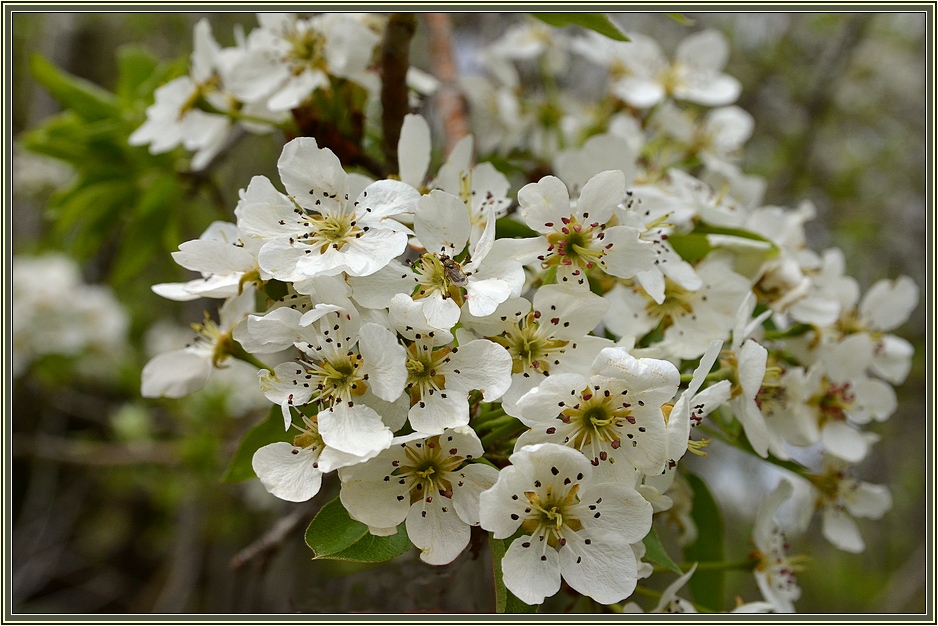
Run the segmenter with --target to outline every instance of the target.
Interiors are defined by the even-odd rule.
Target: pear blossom
[[[219,310],[219,320],[217,324],[207,315],[202,325],[193,324],[193,328],[199,333],[194,342],[185,348],[160,354],[149,361],[142,369],[141,393],[143,397],[161,397],[179,398],[199,390],[205,385],[215,368],[224,367],[234,348],[232,332],[254,310],[255,291],[247,286],[241,294],[227,299]]]
[[[227,298],[238,294],[246,282],[270,279],[269,275],[257,266],[258,247],[253,246],[256,240],[242,236],[236,225],[229,222],[214,221],[197,240],[185,242],[172,255],[176,262],[187,269],[200,272],[203,277],[183,283],[164,283],[153,285],[152,290],[157,294],[172,300],[187,301],[202,297]]]
[[[519,262],[499,252],[489,257],[495,243],[494,218],[490,210],[485,231],[463,260],[458,260],[468,244],[471,228],[470,217],[464,201],[457,196],[437,190],[420,197],[414,221],[415,234],[426,251],[413,265],[416,288],[413,298],[421,304],[428,324],[435,329],[448,330],[458,322],[461,304],[466,303],[471,313],[478,316],[485,316],[493,312],[499,304],[513,295],[519,296],[524,283],[524,272]]]
[[[658,303],[641,285],[634,285],[630,288],[619,282],[605,296],[610,302],[610,312],[604,320],[606,327],[619,336],[630,335],[640,337],[659,327],[664,329],[664,338],[659,348],[668,354],[685,359],[697,358],[706,350],[712,340],[727,338],[735,320],[736,313],[743,299],[750,291],[749,280],[733,271],[731,267],[732,259],[712,253],[694,269],[702,282],[698,290],[687,290],[671,279],[665,277],[664,298]]]
[[[631,226],[608,226],[615,208],[625,197],[625,174],[620,170],[609,170],[593,176],[584,186],[576,203],[572,206],[567,188],[559,178],[548,176],[522,187],[518,195],[521,214],[528,226],[544,236],[516,244],[527,262],[538,260],[544,268],[556,268],[557,282],[586,287],[586,273],[595,267],[612,276],[628,278],[653,267],[655,254],[651,243],[639,240],[641,231]]]
[[[12,300],[11,331],[12,365],[13,376],[20,376],[34,359],[47,354],[76,356],[100,354],[109,357],[121,355],[125,344],[129,325],[128,315],[108,286],[84,284],[76,262],[61,254],[46,254],[36,257],[17,255],[13,257],[10,283]]]
[[[474,430],[464,427],[444,430],[441,434],[428,437],[418,434],[397,438],[390,447],[368,462],[341,470],[342,487],[340,494],[341,501],[351,517],[375,529],[392,529],[404,521],[409,540],[421,550],[420,559],[430,564],[442,565],[453,561],[469,543],[471,526],[480,525],[480,493],[494,485],[498,477],[498,470],[488,465],[470,462],[485,452]]]
[[[752,538],[756,548],[755,556],[758,560],[754,573],[758,585],[763,595],[778,613],[795,613],[794,603],[801,596],[801,589],[797,586],[796,571],[800,568],[797,557],[788,556],[789,544],[776,519],[777,510],[792,496],[793,488],[790,482],[783,480],[761,503],[757,512]]]
[[[355,332],[348,315],[336,310],[318,321],[318,339],[307,346],[304,359],[279,365],[272,372],[262,371],[260,375],[261,388],[272,402],[281,406],[286,429],[292,421],[290,409],[315,402],[321,407],[318,416],[318,431],[325,444],[341,452],[361,456],[388,448],[394,433],[403,423],[402,415],[386,409],[401,396],[406,378],[404,349],[397,343],[394,334],[378,324],[370,323],[362,326]],[[370,404],[382,409],[382,416]],[[392,429],[381,418],[391,422]]]
[[[438,345],[439,337],[430,333],[414,333],[414,339],[408,342],[405,359],[406,367],[406,388],[412,404],[408,414],[411,427],[418,432],[435,435],[447,428],[455,428],[467,425],[470,419],[468,392],[481,389],[485,403],[497,400],[510,387],[512,359],[502,346],[485,339],[477,339],[451,347]]]
[[[317,418],[301,415],[304,426],[293,425],[301,432],[294,437],[292,444],[287,442],[276,442],[263,446],[256,451],[252,458],[252,467],[263,485],[270,493],[283,500],[294,502],[302,502],[308,500],[317,494],[321,487],[322,475],[338,468],[363,462],[376,455],[378,451],[372,451],[362,456],[343,453],[325,444],[318,430]]]
[[[532,429],[517,439],[516,450],[528,444],[549,442],[567,445],[581,451],[605,480],[633,480],[635,470],[651,475],[660,473],[667,463],[667,433],[661,407],[675,395],[679,382],[679,371],[668,361],[646,358],[636,359],[624,348],[603,348],[590,367],[588,374],[570,373],[552,375],[519,399],[513,411],[521,421]]]
[[[391,218],[396,214],[413,210],[420,193],[404,183],[389,180],[379,181],[366,187],[353,202],[349,198],[350,179],[335,154],[325,148],[319,148],[314,138],[301,137],[286,143],[278,163],[280,175],[288,195],[283,195],[264,177],[255,177],[245,193],[237,224],[243,233],[264,240],[258,253],[258,262],[262,270],[279,280],[293,282],[322,274],[331,275],[343,272],[353,276],[367,276],[385,267],[407,247],[406,228]]]
[[[809,478],[815,489],[816,499],[813,506],[821,511],[822,519],[822,534],[832,544],[839,549],[853,553],[864,552],[865,545],[854,518],[880,519],[892,506],[892,497],[887,487],[858,480],[849,474],[847,462],[829,456],[825,457],[821,473]]]
[[[352,14],[323,14],[307,19],[299,19],[293,14],[259,13],[258,20],[260,27],[251,31],[242,49],[228,60],[224,69],[225,83],[234,95],[244,102],[263,102],[273,111],[287,111],[298,106],[316,90],[330,86],[330,75],[363,83],[370,82],[363,76],[380,36]]]
[[[609,304],[604,299],[590,292],[556,284],[543,286],[535,293],[533,303],[523,298],[511,298],[503,303],[488,317],[475,317],[467,310],[463,310],[462,322],[466,327],[476,331],[507,349],[512,359],[511,386],[502,397],[502,405],[509,411],[521,397],[550,375],[587,369],[602,349],[613,345],[610,340],[587,334],[599,323]]]
[[[501,470],[495,485],[480,495],[480,520],[483,528],[493,532],[496,539],[509,538],[521,527],[525,534],[513,540],[501,562],[505,586],[524,603],[538,604],[559,590],[562,578],[577,591],[603,604],[618,602],[632,593],[637,583],[637,567],[635,555],[629,544],[639,542],[651,529],[652,507],[629,484],[597,483],[591,464],[583,455],[568,447],[550,443],[522,447],[509,457],[511,465]]]
[[[680,43],[676,51],[674,61],[669,63],[657,43],[649,37],[629,32],[630,42],[616,42],[592,32],[574,42],[573,49],[594,63],[609,68],[612,93],[631,105],[640,108],[648,108],[670,97],[707,106],[718,106],[730,104],[738,98],[742,87],[736,79],[722,72],[729,54],[729,46],[722,34],[713,30],[706,30],[689,36]]]
[[[677,592],[684,587],[696,571],[698,563],[694,563],[691,568],[672,583],[664,590],[658,603],[649,613],[668,613],[673,614],[690,613],[694,614],[698,613],[695,606],[686,599],[677,596]],[[729,613],[764,613],[771,612],[774,608],[772,604],[764,601],[757,601],[738,605]],[[641,609],[637,603],[631,602],[623,607],[623,613],[641,613]]]

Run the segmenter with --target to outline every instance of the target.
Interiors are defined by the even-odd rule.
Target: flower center
[[[318,422],[316,418],[303,415],[304,427],[293,424],[294,428],[300,429],[300,434],[295,436],[293,442],[293,446],[297,448],[317,450],[323,448],[324,444],[318,430]],[[292,453],[297,454],[299,450],[296,450]]]
[[[405,448],[406,461],[395,470],[392,474],[411,479],[410,498],[411,504],[423,499],[430,503],[437,494],[446,498],[453,498],[451,475],[466,459],[455,454],[456,449],[444,450],[441,445],[440,436],[434,436],[423,442],[408,443]]]
[[[603,230],[605,226],[597,222],[587,225],[581,224],[575,216],[571,215],[568,219],[563,217],[560,224],[549,223],[544,225],[556,229],[546,236],[548,244],[548,254],[540,257],[543,267],[563,265],[575,265],[582,269],[590,269],[601,262],[602,258],[611,244],[599,245],[604,236]]]
[[[319,69],[324,71],[328,68],[324,52],[325,36],[314,29],[296,29],[285,37],[292,47],[287,54],[287,58],[292,64],[292,73],[297,76],[307,69]]]
[[[582,529],[582,524],[575,514],[579,501],[577,494],[580,484],[575,482],[566,492],[555,493],[551,485],[547,485],[543,494],[536,491],[528,491],[524,493],[529,505],[525,510],[527,516],[522,522],[521,527],[531,535],[545,536],[549,545],[554,548],[564,545],[566,541],[564,532],[575,532]]]
[[[554,355],[565,352],[564,348],[570,342],[551,338],[548,334],[548,330],[541,327],[537,320],[539,313],[532,312],[520,320],[517,327],[513,327],[507,331],[504,337],[500,337],[493,339],[507,349],[513,360],[512,369],[512,374],[529,373],[533,370],[546,374],[555,360]]]
[[[200,335],[196,338],[196,342],[206,342],[214,346],[211,360],[213,367],[217,368],[234,352],[234,342],[230,332],[224,333],[210,317],[207,311],[202,324],[192,323],[191,327]]]
[[[850,381],[839,385],[835,384],[824,378],[822,384],[822,392],[810,399],[807,403],[816,407],[820,415],[820,426],[830,420],[837,421],[845,421],[847,417],[845,412],[853,408],[856,398],[851,389]]]
[[[580,402],[571,407],[564,408],[560,419],[566,423],[573,423],[576,427],[575,435],[571,439],[571,445],[582,451],[584,447],[591,446],[595,458],[606,460],[607,452],[595,453],[602,444],[610,444],[613,449],[618,448],[620,443],[620,429],[624,422],[635,423],[635,418],[631,416],[630,404],[612,396],[608,391],[599,394],[597,389],[586,389],[581,394]]]
[[[646,311],[650,317],[661,320],[665,329],[672,324],[674,318],[682,313],[693,313],[693,303],[697,293],[686,290],[669,278],[665,278],[664,300],[658,305],[649,295]]]
[[[407,386],[411,393],[412,403],[416,403],[426,396],[445,388],[445,376],[437,371],[440,366],[448,360],[449,348],[443,348],[433,350],[432,346],[420,343],[414,343],[409,346],[406,363],[406,368],[408,376]]]
[[[358,371],[363,361],[360,355],[352,353],[338,354],[317,364],[308,364],[307,372],[315,377],[319,391],[320,400],[330,404],[334,404],[340,401],[347,402],[354,396],[361,396],[367,389],[366,377]]]
[[[440,293],[443,298],[451,298],[461,307],[464,300],[463,289],[468,283],[468,275],[464,272],[460,263],[454,259],[444,254],[424,253],[413,266],[418,274],[418,285],[413,296],[414,300],[421,299],[433,293]]]
[[[324,214],[309,215],[303,224],[311,229],[297,240],[320,248],[320,254],[324,254],[329,247],[340,251],[350,240],[363,236],[364,230],[357,226],[354,214]]]

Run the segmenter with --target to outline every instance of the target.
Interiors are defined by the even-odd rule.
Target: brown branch
[[[301,505],[285,516],[278,519],[264,535],[237,553],[230,561],[230,569],[237,570],[243,568],[248,562],[277,549],[280,545],[301,522],[307,519],[311,512],[319,505],[312,501]]]
[[[103,467],[143,464],[173,465],[179,462],[174,445],[164,442],[129,443],[125,444],[74,440],[40,435],[34,437],[18,434],[13,437],[12,450],[14,458],[35,458],[69,464]]]
[[[428,35],[428,46],[433,65],[433,72],[441,84],[436,95],[435,102],[442,119],[445,138],[445,148],[447,155],[459,140],[468,135],[470,131],[467,119],[467,106],[465,98],[456,85],[458,75],[452,48],[452,30],[448,13],[426,13],[425,18]]]
[[[409,58],[410,44],[416,29],[416,16],[412,13],[392,13],[389,17],[381,50],[381,94],[383,143],[382,147],[389,173],[398,173],[398,159],[397,148],[404,117],[409,112],[408,93],[406,77],[409,66]]]

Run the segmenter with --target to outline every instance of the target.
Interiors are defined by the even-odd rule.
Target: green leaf
[[[724,524],[720,508],[704,482],[695,475],[688,473],[686,477],[694,493],[693,501],[692,518],[698,530],[696,542],[684,548],[684,560],[688,562],[721,562],[725,560],[724,541]],[[725,572],[721,570],[711,570],[702,575],[694,575],[688,583],[695,603],[715,611],[722,611],[725,585]]]
[[[658,536],[656,529],[653,527],[643,540],[646,550],[645,559],[654,564],[662,566],[679,575],[684,573],[676,563],[671,558],[667,553]]]
[[[116,286],[138,276],[155,259],[165,258],[165,252],[163,248],[163,235],[169,224],[178,217],[177,203],[183,192],[176,176],[170,173],[160,175],[151,182],[141,195],[133,211],[133,217],[122,234],[119,252],[111,270],[111,279]]]
[[[229,483],[242,481],[254,478],[256,475],[252,466],[252,459],[255,452],[266,444],[283,441],[292,442],[292,433],[285,430],[280,406],[274,405],[270,410],[265,418],[249,430],[242,438],[221,480]]]
[[[575,25],[589,29],[616,41],[631,41],[604,13],[531,13],[534,17],[554,27],[564,27],[570,25]]]
[[[691,26],[695,24],[695,21],[689,18],[681,13],[667,13],[666,15],[671,19],[677,23],[683,26]]]
[[[34,54],[30,60],[30,68],[33,75],[36,79],[64,108],[72,110],[85,119],[92,120],[102,119],[116,115],[118,111],[114,95],[100,87],[88,81],[63,72],[53,64],[38,54]]]
[[[539,236],[539,233],[530,228],[525,224],[509,217],[503,217],[496,220],[496,238],[529,238]]]
[[[683,234],[677,233],[673,233],[668,237],[668,241],[682,259],[690,263],[693,263],[705,257],[712,249],[707,239],[705,234],[693,233]]]
[[[496,613],[536,613],[538,605],[528,605],[519,599],[506,588],[503,581],[502,562],[511,539],[496,539],[490,534],[490,545],[492,553],[494,571],[495,589]]]
[[[123,107],[131,107],[135,101],[147,95],[142,87],[147,85],[148,80],[153,74],[159,63],[158,58],[148,51],[138,46],[123,46],[117,51],[118,73],[118,78],[115,91]]]
[[[307,528],[305,536],[306,543],[314,553],[314,559],[324,559],[374,563],[386,561],[404,553],[413,547],[407,536],[403,523],[398,526],[396,534],[382,537],[371,535],[366,525],[352,519],[337,497],[322,507]]]

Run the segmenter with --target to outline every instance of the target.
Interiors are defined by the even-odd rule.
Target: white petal
[[[357,200],[356,214],[363,218],[384,220],[384,227],[394,230],[402,230],[402,225],[394,225],[385,219],[396,216],[412,216],[417,208],[418,202],[421,197],[418,191],[404,182],[392,180],[380,180],[370,184],[358,195]]]
[[[454,560],[468,544],[470,537],[470,527],[460,519],[450,498],[437,494],[413,504],[410,508],[406,520],[407,534],[413,544],[421,550],[420,559],[432,565],[444,565]]]
[[[511,284],[504,280],[497,278],[492,278],[484,280],[475,280],[471,279],[466,287],[466,295],[467,305],[470,313],[478,317],[484,317],[493,313],[499,305],[513,295],[514,290]]]
[[[267,491],[279,498],[293,502],[303,502],[315,496],[319,491],[322,479],[322,473],[316,465],[319,454],[316,450],[298,448],[286,442],[277,442],[262,447],[255,452],[252,459],[252,467]]]
[[[850,514],[856,517],[862,517],[872,519],[880,519],[892,506],[891,494],[886,486],[862,482],[844,498],[845,505]]]
[[[675,53],[675,59],[681,63],[693,66],[694,69],[721,70],[725,67],[729,54],[729,44],[721,33],[713,29],[709,29],[686,37],[679,45]]]
[[[611,218],[614,208],[625,198],[625,174],[620,170],[608,170],[595,175],[584,185],[577,203],[576,213],[581,222],[591,223],[595,221],[603,224]],[[584,217],[588,213],[589,217]]]
[[[254,265],[254,256],[248,251],[231,243],[212,240],[194,240],[182,243],[179,247],[179,252],[172,253],[173,259],[181,266],[191,270],[208,273],[228,273],[238,271],[246,271],[252,269]]]
[[[448,428],[455,428],[467,425],[470,417],[467,397],[465,393],[447,389],[424,397],[411,408],[408,416],[412,427],[415,431],[427,434],[437,434]]]
[[[865,548],[865,544],[859,532],[856,522],[844,511],[834,508],[825,508],[822,515],[822,535],[836,547],[842,550],[853,553],[861,553]]]
[[[213,369],[210,350],[203,350],[188,348],[157,355],[144,366],[142,373],[141,392],[142,397],[161,397],[179,398],[194,392],[204,387]]]
[[[829,453],[850,463],[857,463],[866,457],[869,451],[869,442],[862,432],[841,421],[832,421],[825,424],[821,432],[821,439],[825,449]]]
[[[610,604],[618,602],[632,594],[637,582],[637,566],[634,554],[626,541],[614,534],[591,533],[585,530],[572,534],[559,552],[561,573],[568,584],[581,593],[589,596],[601,604]],[[587,538],[591,539],[589,546],[584,542]]]
[[[520,398],[515,405],[516,416],[527,426],[532,427],[546,421],[552,420],[560,414],[561,410],[560,403],[571,397],[571,394],[582,390],[588,385],[588,380],[583,376],[572,373],[551,375],[539,385]]]
[[[605,230],[605,235],[601,243],[605,245],[612,244],[601,261],[604,269],[608,274],[623,278],[629,278],[645,272],[651,271],[659,257],[652,243],[639,239],[640,233],[637,229],[627,226],[615,226]]]
[[[484,339],[479,339],[460,346],[457,352],[451,353],[450,360],[445,369],[446,382],[447,388],[466,393],[473,390],[483,391],[483,401],[488,402],[496,400],[510,387],[512,360],[507,350],[498,344]]]
[[[405,364],[406,352],[405,348],[399,344],[395,335],[378,324],[370,323],[362,326],[359,332],[359,349],[364,361],[362,372],[369,375],[368,385],[379,398],[391,402],[395,401],[402,393],[407,376],[407,372]]]
[[[568,340],[575,340],[581,338],[595,328],[609,309],[610,302],[602,297],[588,291],[587,292],[564,285],[552,284],[542,286],[534,295],[534,309],[540,313],[539,324],[550,325],[552,337]]]
[[[560,559],[556,550],[548,546],[546,540],[540,541],[534,537],[527,535],[515,539],[507,550],[502,562],[503,579],[507,588],[523,602],[533,605],[541,604],[545,598],[554,594],[560,589],[561,584]]]
[[[464,249],[469,238],[470,226],[469,214],[466,205],[458,197],[439,190],[433,190],[427,195],[421,196],[416,212],[414,229],[418,239],[428,252],[445,253],[453,257]]]
[[[299,106],[305,100],[310,97],[315,90],[327,86],[329,82],[327,75],[320,70],[305,69],[301,74],[288,78],[285,84],[267,100],[267,106],[272,111],[288,111]]]
[[[630,543],[640,542],[650,532],[652,521],[652,507],[636,490],[625,484],[604,483],[590,486],[580,493],[580,503],[584,506],[590,506],[591,515],[583,518],[582,523],[584,528],[594,533],[614,533],[618,538]],[[594,511],[602,514],[597,517]]]
[[[636,359],[624,348],[607,348],[602,350],[595,360],[591,368],[591,378],[596,377],[616,381],[617,385],[629,390],[630,396],[642,399],[647,406],[659,406],[674,397],[680,382],[680,373],[672,363],[663,360],[647,358]]]
[[[402,181],[419,189],[424,181],[430,161],[431,144],[430,129],[426,121],[421,115],[407,114],[404,119],[398,144],[398,156],[400,177]]]
[[[522,216],[528,226],[540,233],[546,233],[553,232],[554,228],[546,223],[558,224],[561,218],[568,217],[571,213],[569,193],[563,182],[554,176],[546,176],[538,182],[526,185],[519,191],[518,196]]]
[[[919,288],[912,279],[906,276],[901,276],[893,281],[882,280],[872,285],[860,302],[859,311],[861,319],[868,324],[871,329],[887,331],[894,329],[905,322],[918,304]]]
[[[453,487],[453,494],[452,501],[460,518],[467,524],[476,525],[480,523],[480,496],[482,492],[492,487],[498,479],[499,473],[495,468],[481,463],[472,463],[455,472],[456,478]],[[462,449],[459,454],[463,454]]]
[[[319,148],[315,139],[310,137],[298,137],[285,145],[278,161],[278,168],[281,179],[288,193],[303,207],[324,213],[344,213],[349,178],[337,156],[327,148]]]
[[[383,423],[379,415],[371,408],[359,403],[351,407],[344,404],[339,404],[332,408],[320,412],[318,416],[320,432],[324,442],[331,447],[347,453],[362,456],[388,448],[394,435]]]

